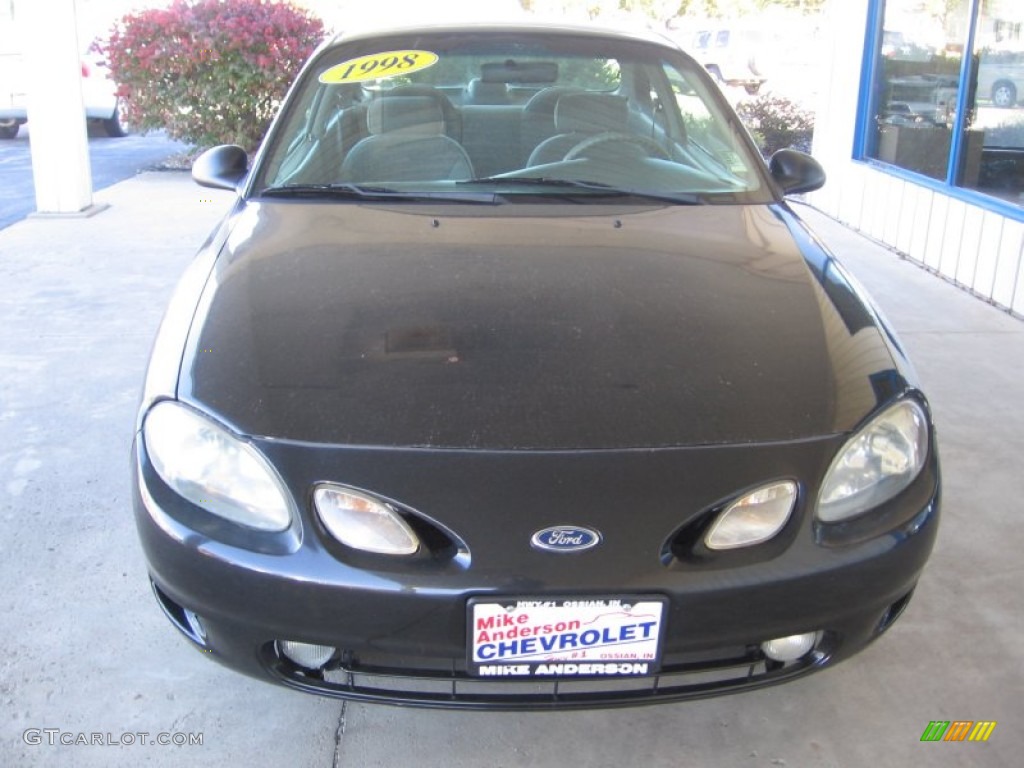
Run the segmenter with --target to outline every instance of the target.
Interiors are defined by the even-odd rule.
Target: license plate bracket
[[[467,657],[469,674],[480,677],[528,678],[561,677],[632,677],[655,674],[660,668],[667,600],[664,596],[637,595],[606,597],[499,597],[471,598],[467,604]]]

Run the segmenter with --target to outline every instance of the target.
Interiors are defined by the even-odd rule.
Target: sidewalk
[[[0,606],[9,643],[0,668],[0,765],[165,765],[210,760],[210,765],[330,765],[339,705],[300,696],[230,674],[191,651],[170,628],[152,599],[131,511],[129,460],[135,410],[151,343],[176,279],[230,204],[233,195],[198,187],[185,172],[147,173],[95,193],[110,208],[90,219],[27,219],[0,232],[0,373],[0,583],[5,586]],[[59,728],[64,732],[109,733],[117,741],[126,732],[171,733],[203,733],[203,746],[57,746],[24,744],[25,728]]]
[[[1021,591],[1021,472],[1024,453],[1024,323],[982,303],[802,205],[795,206],[875,297],[905,343],[936,410],[944,472],[944,517],[936,551],[907,614],[885,638],[860,656],[818,676],[745,695],[631,710],[525,715],[438,712],[347,704],[293,693],[229,673],[187,647],[162,617],[149,591],[130,504],[129,454],[136,403],[149,348],[175,280],[232,201],[232,194],[199,188],[183,173],[146,173],[95,194],[111,208],[91,219],[22,221],[0,231],[0,579],[6,643],[0,662],[0,765],[166,765],[200,761],[213,765],[479,766],[560,765],[731,766],[1014,765],[1024,745],[1019,696],[1024,687],[1024,598]],[[995,720],[999,723],[988,744],[923,744],[918,740],[930,720]],[[23,733],[30,728],[102,734],[122,746],[55,746],[26,744]],[[159,733],[202,734],[202,746],[150,746]]]

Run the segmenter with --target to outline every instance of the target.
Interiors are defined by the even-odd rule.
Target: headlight
[[[247,527],[265,531],[282,531],[289,527],[291,520],[289,498],[274,470],[256,449],[207,417],[177,402],[161,400],[146,414],[142,432],[147,453],[162,480],[184,498],[215,515]]]
[[[844,445],[826,473],[819,498],[817,518],[825,522],[842,521],[867,511],[891,499],[911,484],[924,467],[928,448],[928,425],[923,409],[914,400],[903,400],[890,407],[871,421]]]
[[[793,510],[797,496],[797,485],[791,481],[781,481],[755,489],[728,505],[718,516],[705,537],[705,544],[709,549],[724,550],[750,546],[761,543],[775,536],[785,524]]]
[[[396,555],[411,555],[419,550],[419,540],[413,531],[391,505],[350,488],[326,484],[322,484],[314,490],[314,500],[316,510],[325,527],[336,539],[353,548],[374,553]]]

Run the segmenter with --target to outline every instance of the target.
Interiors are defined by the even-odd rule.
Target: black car
[[[938,523],[939,467],[929,406],[891,330],[840,265],[798,218],[782,196],[820,187],[825,174],[810,156],[783,149],[766,164],[701,65],[664,38],[574,27],[464,25],[343,35],[322,46],[303,69],[250,168],[240,147],[215,147],[194,164],[198,183],[239,191],[233,209],[197,255],[177,289],[154,345],[134,442],[135,513],[157,600],[170,620],[199,649],[236,670],[305,691],[365,701],[471,708],[569,708],[678,700],[775,684],[839,662],[885,632],[907,605],[933,545]]]

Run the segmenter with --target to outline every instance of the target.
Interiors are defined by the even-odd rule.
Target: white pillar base
[[[110,205],[106,203],[94,203],[81,210],[69,212],[53,212],[35,211],[26,216],[30,219],[74,219],[89,218],[108,209]]]

